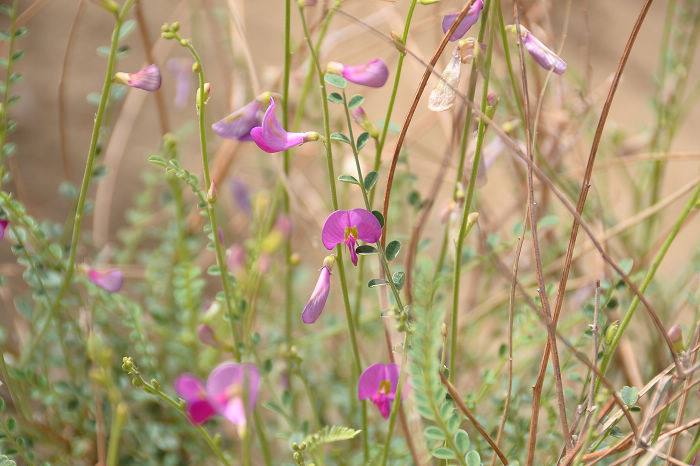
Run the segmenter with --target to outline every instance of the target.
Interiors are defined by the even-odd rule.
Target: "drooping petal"
[[[205,399],[193,401],[187,404],[187,412],[189,417],[193,424],[199,425],[205,422],[216,414],[216,412],[214,408],[209,401]]]
[[[0,219],[0,240],[4,239],[6,230],[9,224],[9,221],[5,219]]]
[[[462,38],[478,20],[480,13],[484,6],[483,0],[476,0],[469,9],[466,15],[449,38],[450,41],[456,41]],[[449,14],[443,17],[442,26],[443,33],[447,33],[447,32],[460,14],[456,13],[454,14]]]
[[[92,283],[109,292],[117,292],[122,288],[123,282],[123,273],[118,269],[110,269],[100,270],[93,268],[88,268],[87,274],[88,278]]]
[[[428,107],[430,111],[439,112],[450,109],[454,104],[456,96],[455,90],[459,84],[461,73],[461,58],[458,47],[453,52],[451,59],[443,71],[442,76],[443,79],[439,79],[435,87],[430,93]]]
[[[331,272],[328,266],[322,266],[318,279],[314,289],[308,301],[304,307],[302,314],[302,321],[307,324],[314,323],[318,318],[322,312],[326,304],[330,289],[330,284]]]
[[[187,402],[190,402],[206,398],[206,392],[203,384],[201,380],[195,376],[189,373],[184,373],[177,378],[174,385],[178,395]]]
[[[270,104],[264,114],[261,125],[251,129],[250,136],[263,151],[270,153],[275,153],[284,151],[309,141],[318,139],[318,134],[313,132],[300,133],[292,132],[287,132],[281,125],[275,115],[275,103],[274,98],[270,97]]]
[[[376,88],[382,87],[388,79],[389,71],[383,60],[376,58],[364,64],[356,65],[344,65],[342,73],[344,78],[353,83]]]
[[[219,365],[211,372],[207,380],[206,387],[207,394],[210,401],[218,413],[224,413],[227,405],[233,398],[243,396],[244,391],[247,393],[249,409],[252,409],[256,403],[259,389],[260,379],[259,373],[257,367],[252,364],[242,364],[227,362]]]
[[[555,73],[561,75],[566,71],[567,63],[538,39],[528,30],[524,27],[520,26],[523,45],[535,61],[546,70],[551,70]]]
[[[124,73],[120,72],[115,74],[116,81],[129,86],[151,92],[158,90],[161,85],[161,76],[160,71],[157,65],[152,64],[144,67],[135,73]]]
[[[350,222],[350,217],[348,211],[342,210],[337,210],[329,215],[324,223],[321,236],[324,245],[329,251],[337,245],[345,242],[345,230],[353,225]]]
[[[167,61],[167,67],[174,76],[175,80],[175,97],[174,102],[175,106],[181,108],[186,106],[193,89],[193,82],[192,78],[193,74],[192,69],[192,62],[190,59],[182,58],[173,58]]]
[[[369,243],[376,243],[381,237],[382,228],[378,220],[373,213],[365,209],[353,209],[348,212],[349,220],[351,226],[357,228],[358,238],[360,240]]]
[[[213,124],[212,128],[217,135],[226,139],[233,139],[241,141],[247,141],[251,140],[251,130],[256,127],[262,125],[262,104],[256,99]]]

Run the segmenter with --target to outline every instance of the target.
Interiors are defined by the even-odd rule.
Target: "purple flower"
[[[287,132],[281,125],[275,115],[275,103],[274,98],[270,97],[270,103],[264,115],[261,126],[257,126],[251,129],[250,136],[259,147],[264,151],[270,153],[274,153],[281,152],[310,141],[314,141],[319,139],[319,134],[315,132],[307,132],[303,133]]]
[[[201,424],[217,414],[221,415],[244,431],[246,424],[246,410],[250,411],[254,408],[259,390],[260,380],[258,369],[253,364],[242,364],[227,362],[219,365],[210,373],[205,386],[197,377],[188,373],[183,374],[175,381],[175,389],[179,396],[185,400],[189,417],[194,424]],[[247,406],[242,398],[247,395]]]
[[[395,398],[399,379],[399,367],[395,364],[385,364],[377,363],[368,367],[360,376],[358,382],[358,397],[361,401],[369,399],[379,410],[384,419],[388,419],[391,411],[392,404]]]
[[[257,98],[239,109],[213,124],[212,128],[217,135],[226,139],[233,139],[241,141],[251,141],[251,130],[256,127],[262,125],[262,104]]]
[[[229,185],[231,193],[234,199],[238,205],[248,216],[252,216],[252,204],[250,196],[250,192],[249,188],[247,184],[241,180],[237,178],[232,178]]]
[[[376,58],[364,64],[350,66],[337,62],[329,62],[327,66],[327,72],[341,75],[347,80],[356,84],[377,88],[382,87],[386,82],[388,78],[389,72],[387,67],[383,60]]]
[[[333,249],[337,245],[343,243],[347,245],[353,265],[357,265],[358,257],[355,249],[357,241],[361,240],[368,243],[375,243],[381,238],[381,226],[378,220],[370,211],[363,209],[354,209],[352,210],[338,210],[330,214],[326,220],[322,229],[322,240],[325,247],[329,250]]]
[[[4,239],[6,230],[9,224],[9,221],[5,219],[0,219],[0,240]]]
[[[226,251],[227,265],[229,269],[235,273],[240,272],[244,268],[246,260],[246,252],[243,246],[239,244],[234,244]]]
[[[554,52],[533,35],[528,29],[521,25],[520,27],[522,43],[533,59],[542,67],[547,70],[551,70],[555,73],[560,75],[564,73],[567,67],[567,63]],[[517,31],[516,26],[512,25],[507,28],[512,31]]]
[[[168,68],[175,78],[175,106],[181,108],[186,106],[190,95],[192,91],[192,61],[184,58],[175,58],[168,60],[167,65]]]
[[[324,260],[324,264],[320,271],[319,277],[315,287],[308,301],[304,307],[302,314],[302,321],[307,324],[313,323],[318,319],[324,308],[329,294],[330,288],[331,270],[335,259],[334,256],[327,256]]]
[[[369,118],[362,106],[359,106],[351,110],[351,114],[354,121],[363,129],[369,133],[371,137],[375,138],[379,138],[379,131]]]
[[[466,15],[449,38],[450,41],[456,41],[462,38],[478,20],[480,13],[484,6],[483,0],[476,0],[469,9]],[[448,31],[459,15],[458,12],[454,14],[449,14],[444,16],[442,22],[442,29],[445,34]]]
[[[87,273],[88,279],[97,286],[111,293],[119,291],[122,287],[124,278],[123,274],[120,270],[115,268],[109,269],[96,269],[88,266]]]
[[[146,66],[135,73],[130,73],[120,72],[116,73],[114,78],[116,82],[151,92],[158,90],[161,85],[161,76],[159,68],[154,64]]]

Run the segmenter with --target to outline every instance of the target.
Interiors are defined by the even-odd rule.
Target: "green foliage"
[[[307,449],[312,450],[316,449],[323,445],[336,442],[348,440],[355,438],[362,431],[343,426],[333,425],[335,426],[327,426],[319,431],[304,438],[303,442],[306,446]]]

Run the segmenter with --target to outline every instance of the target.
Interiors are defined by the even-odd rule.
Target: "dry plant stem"
[[[323,140],[327,165],[328,179],[333,210],[339,210],[337,191],[335,181],[335,174],[331,143],[330,120],[324,74],[322,70],[316,53],[312,43],[302,4],[297,4],[303,28],[304,36],[317,72],[318,81],[321,92],[321,101],[323,113],[323,125],[324,129]],[[353,356],[353,382],[356,382],[361,372],[361,361],[352,311],[349,300],[347,280],[344,269],[342,245],[337,245],[336,250],[337,258],[336,265],[341,284],[344,307]],[[361,404],[363,448],[363,455],[365,463],[369,460],[369,444],[367,428],[367,405],[364,399]]]
[[[119,12],[115,14],[115,24],[112,34],[110,49],[100,99],[96,113],[82,182],[75,211],[69,256],[62,282],[54,301],[50,308],[48,318],[53,319],[60,307],[63,299],[71,285],[74,276],[77,251],[81,235],[81,229],[88,192],[93,173],[97,150],[97,146],[104,116],[110,94],[115,65],[121,27],[135,0],[126,0]]]
[[[209,167],[206,132],[205,109],[207,97],[205,91],[205,78],[201,58],[189,40],[184,40],[176,33],[175,40],[188,50],[195,62],[195,66],[199,84],[196,99],[196,107],[198,119],[200,146],[205,188],[208,193],[206,197],[206,210],[210,223],[211,233],[211,239],[214,245],[217,265],[219,270],[224,298],[224,304],[228,317],[232,341],[231,349],[235,361],[240,362],[241,356],[238,344],[237,331],[234,320],[235,316],[231,301],[233,300],[230,275],[218,231],[219,230],[215,206],[216,198],[216,185],[212,184]]]
[[[576,208],[576,214],[580,217],[584,208],[591,180],[593,168],[605,124],[617,89],[626,64],[640,29],[653,0],[646,0],[629,37],[612,82],[598,122],[586,167]],[[579,219],[574,219],[567,249],[561,277],[557,291],[552,317],[552,323],[555,329],[557,324],[565,296],[565,292],[580,224]],[[535,386],[542,385],[545,375],[551,346],[548,342],[541,361]],[[533,393],[531,426],[536,425],[539,411],[534,408],[540,404],[541,391]],[[532,428],[530,438],[531,443],[528,449],[527,465],[532,465],[536,437],[532,437]]]
[[[527,210],[531,233],[532,251],[534,258],[538,289],[543,314],[547,323],[548,345],[552,354],[552,365],[555,381],[555,386],[562,436],[568,448],[572,448],[574,444],[568,424],[559,357],[547,290],[544,278],[538,233],[536,213],[537,205],[534,192],[533,168],[534,164],[532,130],[530,123],[530,104],[524,54],[520,31],[519,10],[516,2],[514,4],[514,14],[517,33],[522,85],[522,94],[524,98],[525,130],[527,156],[531,162],[528,166],[527,177],[528,200],[529,204]],[[543,386],[544,379],[538,378],[533,388],[533,398],[527,457],[528,464],[532,464],[534,458],[538,421],[539,403]]]
[[[509,463],[506,457],[493,439],[479,422],[476,417],[469,409],[463,401],[456,389],[444,375],[443,373],[440,373],[440,377],[443,384],[446,388],[452,399],[463,414],[467,417],[474,427],[493,449],[495,453],[504,465],[508,465]]]
[[[469,0],[461,10],[455,21],[446,33],[426,68],[408,113],[404,121],[393,155],[388,173],[382,213],[388,223],[388,214],[389,204],[394,175],[399,156],[409,127],[418,104],[427,84],[429,78],[434,69],[435,65],[439,59],[447,44],[451,35],[457,28],[466,15],[469,9],[475,0]],[[386,224],[382,234],[381,242],[383,246],[386,241],[387,229]]]
[[[70,61],[71,54],[79,21],[84,11],[85,4],[85,0],[79,0],[75,15],[72,21],[64,54],[58,86],[57,104],[58,112],[58,121],[59,135],[61,158],[63,166],[64,175],[69,181],[71,178],[71,170],[68,152],[66,131],[65,88],[66,79]]]
[[[147,64],[155,64],[156,62],[153,52],[153,46],[149,35],[148,26],[143,10],[142,4],[144,0],[136,0],[135,9],[135,16],[145,55]],[[164,135],[170,131],[170,127],[168,114],[163,94],[159,90],[152,93],[155,100],[159,123],[161,131],[161,135]]]

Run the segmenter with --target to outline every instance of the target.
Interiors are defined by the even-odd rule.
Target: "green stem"
[[[688,217],[700,198],[700,183],[695,189],[672,228],[660,249],[655,256],[645,277],[642,283],[639,287],[640,292],[644,293],[652,281],[661,263],[677,236]],[[606,373],[616,349],[619,344],[622,337],[637,309],[640,302],[639,298],[635,294],[611,342],[606,349],[600,365],[600,370],[603,375]],[[596,395],[600,387],[599,379],[596,384]]]
[[[485,121],[481,119],[478,126],[477,143],[472,163],[471,172],[461,218],[460,226],[455,249],[455,257],[453,281],[453,293],[450,330],[449,373],[449,381],[454,382],[456,372],[455,367],[457,344],[460,286],[462,259],[462,251],[465,239],[471,227],[469,217],[475,192],[476,179],[478,172],[482,148],[486,127]],[[485,67],[481,106],[481,112],[485,115],[488,104],[489,81],[495,29],[492,24],[490,31],[490,39],[488,45]],[[485,28],[491,1],[487,1],[483,13],[482,24]],[[469,119],[465,123],[465,128],[469,127]],[[468,130],[463,135],[464,142]]]
[[[127,0],[115,16],[115,25],[112,33],[110,49],[100,99],[96,113],[92,131],[85,169],[75,211],[68,262],[60,288],[50,309],[48,318],[52,320],[62,303],[64,297],[71,285],[74,276],[77,250],[81,235],[81,229],[87,197],[94,169],[94,163],[97,156],[97,147],[106,108],[109,100],[117,54],[121,27],[127,14],[133,5],[135,0]]]
[[[240,362],[241,358],[235,324],[236,317],[231,302],[233,298],[230,286],[230,276],[225,258],[223,247],[219,235],[219,230],[215,206],[216,198],[216,186],[212,185],[209,167],[207,145],[205,113],[206,97],[205,92],[205,78],[202,61],[190,40],[184,40],[176,34],[175,39],[190,52],[195,62],[195,67],[199,82],[196,104],[198,119],[200,145],[205,187],[209,193],[206,198],[206,211],[210,222],[211,236],[214,245],[217,264],[221,280],[227,314],[229,322],[232,340],[232,352],[235,360]]]
[[[316,67],[321,95],[323,115],[324,139],[325,152],[327,164],[327,171],[333,209],[338,210],[339,206],[335,181],[334,166],[330,135],[330,120],[328,106],[327,92],[323,72],[312,44],[302,5],[298,5],[305,38]],[[347,280],[344,269],[342,245],[336,247],[337,259],[336,264],[340,281],[348,330],[351,342],[354,364],[353,383],[357,380],[361,371],[361,361],[354,322],[348,292]],[[366,463],[369,457],[369,449],[367,431],[366,409],[362,409],[362,417],[363,447],[364,462]],[[367,403],[363,401],[363,406]]]
[[[9,110],[8,106],[11,93],[11,77],[13,73],[14,57],[16,40],[18,0],[14,0],[11,7],[11,12],[9,34],[9,39],[7,55],[7,65],[5,75],[6,75],[4,92],[2,96],[2,104],[0,107],[0,151],[4,148],[7,136],[8,117],[7,116]],[[5,171],[4,163],[0,165],[0,182],[4,179]],[[1,161],[5,161],[0,158]]]
[[[111,426],[110,433],[107,456],[107,466],[116,466],[120,463],[118,461],[119,443],[121,435],[128,413],[128,408],[123,402],[119,402],[116,407]]]
[[[392,404],[388,430],[382,455],[381,465],[386,466],[388,460],[391,442],[395,428],[397,416],[400,409],[401,397],[404,380],[403,371],[407,366],[407,354],[408,332],[404,333],[403,350],[404,351],[402,361],[395,397]]]
[[[266,432],[265,431],[265,427],[262,419],[257,408],[256,407],[253,411],[255,426],[260,445],[261,450],[265,466],[270,466],[273,464]]]

